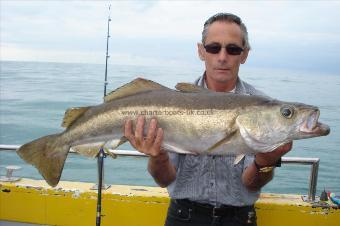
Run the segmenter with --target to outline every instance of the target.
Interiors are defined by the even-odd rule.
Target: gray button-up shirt
[[[238,164],[234,165],[235,155],[218,156],[204,155],[191,155],[170,153],[170,158],[177,171],[176,180],[168,186],[168,191],[171,198],[176,199],[188,199],[202,203],[208,203],[217,206],[224,204],[227,205],[237,206],[252,205],[258,198],[260,192],[250,192],[243,184],[241,178],[243,172],[246,167],[254,161],[254,155],[247,155]],[[257,90],[252,86],[238,78],[234,93],[253,95],[264,95],[263,93]],[[206,87],[204,76],[202,76],[194,82],[195,84],[202,87]]]

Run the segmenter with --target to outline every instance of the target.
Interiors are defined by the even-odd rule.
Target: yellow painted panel
[[[262,194],[260,200],[256,204],[256,210],[258,218],[258,225],[263,226],[300,226],[304,225],[313,226],[338,226],[340,221],[340,209],[334,207],[326,208],[321,207],[316,204],[312,204],[308,203],[302,201],[301,196],[295,195]]]
[[[12,186],[0,186],[1,190],[0,195],[0,219],[6,219],[10,220],[12,219],[25,222],[39,223],[45,216],[45,208],[41,204],[40,208],[38,204],[43,203],[45,197],[41,196],[39,191],[35,190],[28,190],[21,188],[14,188],[14,190]]]
[[[97,196],[97,192],[89,189],[94,185],[90,183],[66,182],[62,182],[55,188],[51,188],[43,181],[24,179],[15,183],[0,183],[0,220],[4,220],[52,225],[89,226],[95,225]],[[151,187],[133,186],[113,185],[110,189],[103,191],[102,200],[102,225],[119,226],[156,226],[163,225],[169,200],[168,195],[165,189]],[[302,201],[300,196],[296,195],[262,194],[260,199],[256,204],[259,226],[299,226],[303,225],[314,226],[337,226],[340,221],[340,209],[315,207],[310,204]]]
[[[46,224],[69,225],[79,225],[79,222],[82,222],[82,225],[95,225],[95,219],[96,203],[96,199],[89,197],[85,194],[83,195],[75,196],[70,192],[56,192],[49,195],[46,199],[46,206],[45,204],[46,213],[45,220]]]
[[[3,220],[54,225],[78,225],[91,226],[95,225],[96,217],[96,213],[97,195],[96,191],[89,190],[94,184],[71,182],[61,182],[59,186],[55,188],[51,188],[42,181],[24,179],[16,184],[6,183],[0,184],[0,219]],[[162,225],[164,220],[169,200],[166,190],[158,188],[152,188],[137,186],[128,186],[114,185],[110,189],[103,191],[102,200],[102,225],[117,225],[122,226],[143,225]]]

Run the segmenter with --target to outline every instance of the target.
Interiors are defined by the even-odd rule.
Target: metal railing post
[[[320,159],[318,158],[310,158],[292,157],[282,157],[282,163],[287,164],[296,164],[307,165],[311,165],[310,175],[309,182],[309,186],[307,200],[305,201],[311,202],[315,201],[316,195],[316,189],[317,185],[318,173]]]
[[[316,191],[318,176],[319,162],[319,158],[318,160],[312,163],[311,168],[310,175],[309,186],[308,197],[308,201],[314,201],[316,196]]]

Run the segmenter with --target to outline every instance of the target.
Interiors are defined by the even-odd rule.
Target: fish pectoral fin
[[[179,91],[184,92],[212,92],[209,90],[196,85],[189,83],[176,83],[178,84],[174,87]]]
[[[236,133],[237,131],[238,130],[234,130],[222,139],[213,145],[205,151],[203,152],[206,153],[211,154],[215,150],[222,145],[230,141]]]
[[[80,145],[72,146],[71,149],[81,155],[92,158],[95,158],[98,154],[101,148],[104,147],[105,143],[106,142],[98,142],[96,143],[82,144]]]
[[[179,147],[175,146],[171,144],[165,143],[163,143],[162,146],[163,149],[167,151],[173,152],[181,154],[195,154],[195,153],[185,150]]]
[[[121,137],[123,138],[111,140],[106,142],[104,140],[103,142],[89,143],[73,146],[70,148],[74,151],[81,155],[92,158],[98,157],[97,156],[102,147],[105,153],[113,158],[117,158],[115,157],[117,156],[108,149],[114,149],[118,147],[120,145],[127,141],[128,140],[124,137]]]
[[[64,116],[62,124],[62,127],[66,128],[70,127],[73,123],[77,119],[87,111],[90,107],[77,107],[73,108],[70,108],[66,110]]]
[[[120,139],[116,139],[112,140],[109,141],[104,144],[104,149],[107,154],[113,158],[116,158],[117,156],[117,155],[109,151],[109,149],[115,150],[113,149],[115,149],[119,146],[127,141],[127,138],[125,137],[121,137]]]
[[[245,156],[245,154],[239,154],[241,155],[237,155],[234,161],[234,165],[237,165]]]
[[[104,98],[104,102],[110,102],[110,101],[124,97],[130,96],[135,94],[153,90],[166,89],[170,89],[150,80],[145,79],[141,78],[138,78],[122,86],[111,92],[107,95]]]

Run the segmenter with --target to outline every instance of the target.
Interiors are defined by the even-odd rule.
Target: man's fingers
[[[135,147],[136,144],[134,135],[133,134],[132,127],[132,123],[131,119],[127,119],[125,122],[124,131],[124,136],[128,139],[131,144],[131,145]]]
[[[158,156],[161,152],[161,146],[163,139],[163,130],[160,128],[157,129],[157,121],[158,120],[154,119],[151,120],[149,125],[147,134],[146,139],[144,139],[144,135],[145,117],[141,116],[137,118],[135,131],[133,133],[133,124],[131,120],[129,119],[125,121],[124,130],[124,135],[130,142],[133,147],[143,153],[153,156]]]
[[[136,145],[137,147],[141,147],[144,139],[143,133],[145,121],[145,118],[142,116],[138,116],[136,125],[135,134]]]
[[[273,151],[272,152],[262,153],[257,153],[256,156],[256,162],[261,165],[270,165],[274,164],[277,160],[291,150],[292,146],[292,142],[291,142],[279,147]]]
[[[128,138],[132,136],[133,135],[132,132],[132,123],[131,119],[127,119],[125,122],[124,129],[124,136]]]
[[[289,142],[291,143],[288,143],[280,147],[276,150],[279,154],[280,155],[282,156],[288,152],[292,149],[293,142]]]
[[[151,119],[148,130],[147,135],[145,142],[145,145],[147,148],[151,147],[155,138],[157,125],[157,120],[155,119]]]
[[[152,149],[157,151],[158,153],[155,154],[159,154],[161,147],[162,141],[163,143],[163,138],[164,134],[162,128],[158,128],[156,137],[154,141]]]

